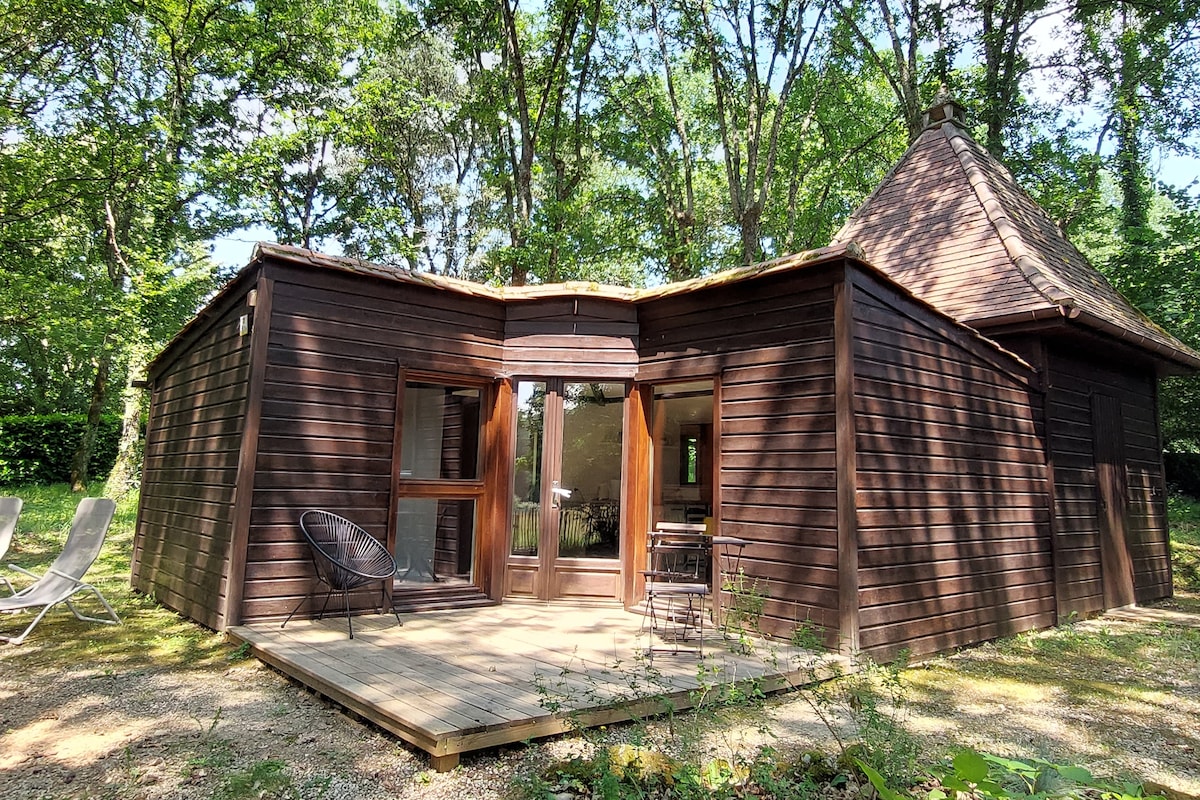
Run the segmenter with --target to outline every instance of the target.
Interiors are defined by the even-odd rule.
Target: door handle
[[[562,500],[568,499],[572,496],[572,491],[561,487],[559,481],[553,481],[551,490],[552,496],[552,507],[560,509]]]

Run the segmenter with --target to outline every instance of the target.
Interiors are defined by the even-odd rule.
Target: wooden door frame
[[[721,400],[723,372],[715,374],[709,373],[691,376],[638,382],[633,388],[627,416],[627,440],[632,442],[626,452],[626,463],[634,478],[625,484],[625,498],[629,536],[622,552],[629,555],[623,559],[625,574],[624,603],[631,610],[641,602],[644,594],[644,579],[642,573],[646,568],[648,553],[648,537],[651,527],[655,524],[654,507],[662,492],[662,474],[655,467],[654,441],[662,434],[658,427],[663,422],[654,416],[655,390],[662,387],[706,381],[711,383],[712,420],[709,425],[707,477],[711,484],[711,514],[714,521],[721,520],[721,433],[722,421]],[[720,591],[712,593],[713,613],[720,616]],[[718,553],[714,552],[711,575],[718,576]]]

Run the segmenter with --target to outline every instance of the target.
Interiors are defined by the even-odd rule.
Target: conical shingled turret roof
[[[857,242],[865,252],[868,260],[925,301],[983,332],[1051,320],[1112,336],[1168,361],[1175,371],[1200,369],[1200,353],[1191,350],[1134,308],[1076,249],[1048,215],[1021,189],[1006,168],[964,131],[952,100],[930,109],[929,116],[937,121],[922,133],[879,187],[849,219],[835,238],[834,243]]]

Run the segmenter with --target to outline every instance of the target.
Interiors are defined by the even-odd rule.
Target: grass
[[[36,670],[57,664],[81,665],[102,672],[146,668],[166,668],[224,663],[232,650],[222,635],[208,630],[157,604],[152,597],[134,592],[130,584],[130,565],[136,516],[137,493],[121,498],[101,554],[86,578],[100,590],[124,622],[123,626],[109,626],[80,622],[64,606],[53,608],[31,635],[40,645],[22,650],[22,659],[9,659],[5,669]],[[5,561],[39,573],[61,550],[80,498],[65,483],[47,486],[4,487],[3,493],[21,497],[24,503],[18,527]],[[0,630],[15,635],[28,621],[28,615],[22,614],[0,618]],[[79,605],[84,614],[103,616],[93,598],[84,596]],[[5,571],[17,587],[27,585],[28,578]]]
[[[1188,598],[1187,594],[1200,594],[1200,500],[1183,495],[1172,493],[1168,499],[1168,517],[1171,535],[1171,545],[1175,590],[1185,593],[1181,599],[1184,604],[1191,604],[1188,610],[1200,613],[1200,603],[1195,596]]]

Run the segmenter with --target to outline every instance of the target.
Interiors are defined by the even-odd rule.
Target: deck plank
[[[354,640],[348,638],[344,618],[319,621],[292,620],[284,629],[270,622],[230,628],[230,638],[249,643],[260,659],[434,756],[434,763],[452,765],[456,754],[568,731],[579,725],[597,726],[664,711],[664,702],[681,711],[694,703],[700,656],[694,652],[644,657],[651,638],[642,629],[642,617],[614,607],[580,607],[563,604],[509,603],[500,606],[406,614],[400,627],[390,615],[356,617]],[[731,653],[716,631],[706,631],[704,662],[710,684],[755,679],[767,690],[786,689],[809,672],[787,673],[793,651],[787,646],[761,644],[763,656]]]

